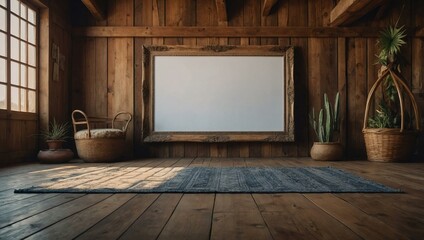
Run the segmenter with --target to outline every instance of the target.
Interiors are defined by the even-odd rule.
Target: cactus
[[[310,123],[317,137],[319,142],[334,142],[334,133],[339,131],[339,93],[337,93],[335,97],[334,103],[334,107],[332,107],[328,99],[327,94],[324,94],[324,108],[320,110],[318,118],[318,123],[315,117],[315,112],[312,108],[312,112],[309,116]],[[324,117],[325,114],[325,119]]]

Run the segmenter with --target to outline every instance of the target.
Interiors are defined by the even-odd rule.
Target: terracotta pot
[[[340,143],[336,142],[314,142],[313,146],[312,146],[310,154],[311,154],[311,158],[315,160],[328,161],[341,160],[343,156],[343,148]]]
[[[55,150],[40,150],[37,156],[41,163],[63,163],[68,161],[72,159],[74,155],[74,153],[69,149],[59,149]]]
[[[46,140],[46,142],[48,146],[49,150],[63,149],[62,148],[65,141],[63,140]]]

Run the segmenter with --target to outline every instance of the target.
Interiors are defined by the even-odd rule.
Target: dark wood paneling
[[[215,0],[127,0],[123,1],[108,0],[108,23],[86,19],[86,26],[118,26],[117,30],[96,33],[94,57],[88,47],[93,45],[91,38],[75,36],[73,64],[81,68],[78,72],[73,73],[73,92],[82,94],[82,98],[72,97],[73,107],[92,105],[95,115],[109,114],[121,107],[135,113],[134,128],[134,148],[145,154],[147,148],[152,156],[169,157],[260,157],[307,156],[315,138],[308,124],[307,115],[313,106],[317,111],[321,106],[323,93],[328,93],[332,99],[338,90],[341,94],[341,117],[342,123],[341,142],[345,144],[347,155],[355,158],[365,156],[361,127],[365,101],[369,87],[375,79],[377,68],[374,63],[376,29],[384,27],[400,15],[401,3],[394,3],[377,17],[377,11],[371,12],[350,27],[338,28],[329,28],[330,13],[337,1],[319,0],[290,0],[278,1],[268,16],[261,16],[262,0],[247,0],[227,1],[227,25],[219,24]],[[227,45],[256,45],[267,44],[294,45],[296,49],[295,62],[296,100],[296,143],[207,143],[158,143],[141,145],[141,108],[141,103],[134,103],[130,101],[135,95],[141,96],[141,88],[139,84],[143,68],[141,62],[141,48],[142,44]],[[405,51],[405,55],[412,65],[403,70],[412,82],[416,93],[424,88],[420,85],[424,76],[421,72],[423,40],[415,37],[407,42],[411,44]],[[424,9],[423,4],[408,0],[400,21],[410,29],[424,25],[419,15]],[[108,92],[96,92],[94,103],[87,103],[87,98],[90,93],[91,85]],[[141,28],[133,29],[121,29],[122,26],[146,27],[145,31],[152,35],[142,35]],[[210,32],[196,34],[192,31],[201,31],[200,27],[209,27]],[[272,35],[267,27],[278,27],[279,34]],[[258,27],[260,31],[250,34],[248,28]],[[227,27],[238,27],[236,31],[247,31],[243,33],[232,32]],[[94,80],[88,74],[95,66]],[[103,31],[99,28],[92,31]],[[123,38],[117,36],[124,33]]]

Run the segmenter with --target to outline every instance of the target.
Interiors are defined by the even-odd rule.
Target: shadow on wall
[[[415,93],[415,98],[416,98],[419,109],[419,110],[421,117],[421,123],[420,125],[421,131],[419,135],[416,149],[417,149],[416,153],[414,155],[414,160],[419,161],[422,159],[424,159],[424,127],[424,92],[416,94]]]

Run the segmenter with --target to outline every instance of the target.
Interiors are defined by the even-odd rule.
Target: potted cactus
[[[334,102],[334,108],[330,103],[328,99],[326,92],[324,95],[324,107],[319,111],[318,120],[316,117],[314,108],[309,116],[310,123],[313,129],[318,140],[313,145],[311,151],[311,157],[315,160],[340,160],[343,156],[343,149],[341,145],[338,140],[338,135],[340,127],[339,118],[339,93],[336,94]]]

